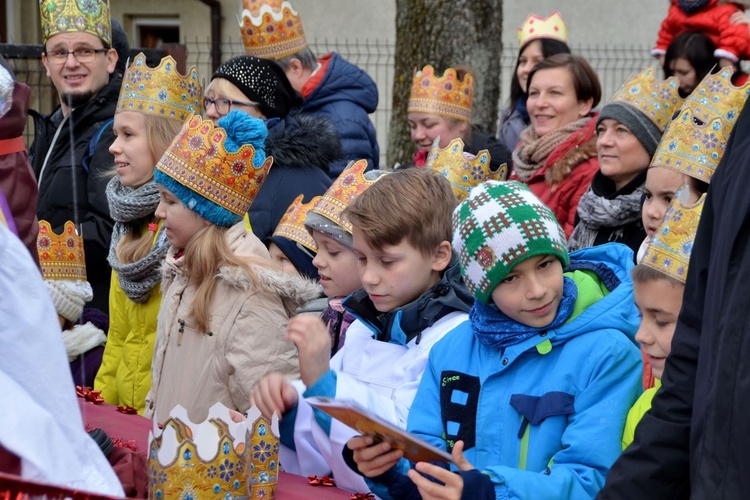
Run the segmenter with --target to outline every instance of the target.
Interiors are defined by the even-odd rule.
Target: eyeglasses
[[[203,103],[205,111],[208,111],[209,105],[214,105],[219,116],[224,116],[230,111],[232,106],[248,106],[257,107],[257,103],[242,101],[237,101],[224,98],[213,99],[209,97],[204,97]]]
[[[89,63],[95,60],[97,53],[106,53],[109,49],[104,48],[100,49],[83,48],[81,49],[77,49],[73,51],[63,50],[57,50],[46,52],[47,59],[56,64],[63,64],[67,61],[69,54],[72,54],[75,59],[80,63]]]

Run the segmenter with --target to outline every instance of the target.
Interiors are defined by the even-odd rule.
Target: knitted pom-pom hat
[[[540,201],[525,185],[518,182],[488,181],[473,188],[468,197],[455,210],[453,216],[453,247],[458,255],[462,274],[467,286],[477,300],[487,304],[493,291],[517,264],[531,257],[542,255],[555,255],[565,268],[569,261],[565,235],[551,210]]]

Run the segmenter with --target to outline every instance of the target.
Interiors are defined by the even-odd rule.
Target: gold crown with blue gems
[[[687,276],[690,257],[692,250],[706,196],[702,195],[698,201],[691,205],[685,204],[682,200],[687,194],[688,188],[684,186],[677,192],[665,214],[664,218],[652,239],[640,263],[656,270],[678,281],[685,283]]]
[[[88,33],[98,37],[111,47],[111,24],[109,0],[39,0],[41,25],[44,44],[53,36],[61,33],[78,32]]]
[[[176,119],[183,122],[191,115],[202,113],[201,102],[203,95],[203,90],[196,67],[192,66],[185,75],[181,75],[177,69],[175,59],[170,56],[164,57],[156,68],[151,68],[147,65],[146,57],[143,53],[139,53],[125,72],[121,89],[116,108],[116,113],[127,111],[133,111],[155,116]]]
[[[725,68],[715,74],[709,73],[686,99],[677,115],[669,124],[657,148],[650,166],[668,168],[709,183],[724,153],[729,136],[750,92],[750,81],[740,87],[734,86],[731,80],[733,69]]]
[[[303,203],[304,194],[300,194],[290,205],[274,231],[273,236],[280,236],[300,244],[315,254],[319,250],[316,243],[309,231],[305,228],[304,224],[307,214],[316,204],[320,200],[320,196],[316,196],[308,203]]]
[[[275,417],[273,423],[263,418],[255,407],[249,410],[247,420],[237,423],[233,422],[226,407],[218,403],[209,409],[207,421],[197,424],[190,421],[184,408],[178,405],[170,413],[170,417],[159,431],[157,424],[149,436],[148,475],[148,498],[156,500],[181,499],[232,500],[273,499],[278,478],[278,424]]]
[[[496,171],[492,171],[490,164],[490,154],[488,150],[481,150],[475,155],[464,152],[464,142],[459,138],[453,139],[443,150],[439,146],[439,138],[436,138],[426,160],[426,166],[446,178],[450,183],[456,199],[459,203],[468,197],[471,188],[488,180],[505,181],[508,169],[507,164],[502,164]]]
[[[629,78],[615,93],[608,103],[619,102],[633,107],[638,110],[652,121],[660,131],[664,130],[671,120],[675,112],[679,109],[683,101],[679,94],[679,80],[675,77],[670,77],[665,80],[661,80],[656,77],[654,68],[648,68]]]

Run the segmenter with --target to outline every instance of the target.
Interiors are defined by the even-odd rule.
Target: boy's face
[[[355,226],[352,231],[355,252],[358,257],[358,268],[362,286],[368,294],[376,309],[381,312],[387,312],[403,306],[413,301],[428,290],[440,280],[441,273],[447,266],[451,257],[451,247],[447,241],[442,242],[430,255],[425,255],[404,239],[398,245],[387,245],[379,251],[372,248],[366,240],[361,230]]]
[[[276,243],[270,242],[268,249],[272,261],[274,261],[278,265],[280,269],[283,273],[288,274],[295,276],[299,275],[299,272],[296,268],[279,247]]]
[[[682,304],[684,286],[677,285],[665,279],[656,279],[643,282],[634,282],[633,286],[636,305],[641,315],[641,322],[635,338],[641,345],[651,364],[654,377],[661,379],[663,374],[666,358],[671,350],[671,343],[677,320]]]
[[[645,186],[644,200],[642,210],[642,222],[648,236],[652,237],[655,233],[662,221],[671,201],[681,186],[685,184],[687,177],[680,173],[670,169],[662,167],[648,168]],[[691,203],[698,199],[693,195],[691,189]]]
[[[357,270],[357,257],[355,253],[344,245],[318,231],[313,230],[312,236],[318,247],[318,251],[312,263],[318,270],[321,286],[326,296],[330,298],[343,298],[362,287]]]
[[[531,327],[540,328],[549,325],[556,316],[563,292],[563,273],[562,264],[556,256],[544,255],[529,258],[516,265],[506,277],[495,288],[492,293],[492,299],[498,309],[513,320]]]

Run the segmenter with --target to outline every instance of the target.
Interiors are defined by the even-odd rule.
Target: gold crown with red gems
[[[670,77],[665,80],[657,79],[654,68],[650,67],[631,77],[617,90],[608,103],[619,102],[633,107],[651,120],[661,132],[668,125],[677,110],[679,110],[684,100],[679,94],[679,80],[675,77]]]
[[[111,22],[109,0],[39,0],[40,15],[43,38],[45,44],[52,36],[62,33],[77,32],[89,33],[103,40],[106,44],[111,46]]]
[[[527,42],[537,39],[555,39],[567,44],[568,43],[567,30],[566,24],[559,12],[556,11],[546,18],[533,14],[529,15],[524,22],[521,27],[517,29],[517,35],[519,47],[523,47]]]
[[[441,77],[436,76],[433,66],[427,65],[421,70],[415,71],[408,104],[408,112],[418,112],[436,114],[465,121],[470,121],[471,117],[474,83],[474,77],[467,72],[461,81],[454,68],[448,68]]]
[[[37,240],[37,247],[43,278],[47,280],[76,280],[83,281],[87,280],[83,237],[77,233],[75,225],[72,221],[67,221],[64,225],[62,233],[58,235],[54,233],[49,222],[40,219]]]
[[[157,67],[151,68],[147,65],[146,57],[143,53],[139,53],[125,72],[121,89],[117,103],[116,113],[124,111],[134,111],[150,115],[175,119],[184,122],[187,117],[196,114],[200,114],[202,110],[201,103],[203,96],[203,88],[200,82],[196,67],[192,66],[185,75],[181,75],[177,69],[175,59],[170,56],[165,56]]]
[[[464,152],[464,141],[459,138],[453,139],[443,150],[439,146],[439,138],[436,138],[426,160],[426,166],[446,178],[450,183],[457,201],[459,203],[468,197],[471,188],[488,180],[502,181],[506,180],[508,169],[507,164],[502,164],[494,173],[490,166],[490,154],[488,150],[481,150],[475,155]]]
[[[365,179],[364,174],[368,166],[366,159],[350,162],[319,200],[309,211],[309,213],[316,213],[325,217],[351,234],[352,230],[352,225],[349,220],[343,217],[342,213],[353,200],[375,183],[378,179],[372,180]]]
[[[321,197],[317,196],[307,203],[303,203],[304,195],[300,194],[290,205],[274,231],[273,236],[280,236],[300,244],[314,253],[317,253],[318,249],[316,242],[304,225],[307,214],[315,205],[319,201]]]
[[[297,53],[307,47],[304,31],[300,18],[297,12],[288,1],[270,0],[243,0],[243,10],[241,14],[240,27],[244,46],[247,54],[260,58],[272,59],[277,60]]]
[[[750,81],[740,87],[735,86],[731,81],[733,69],[725,68],[715,74],[709,73],[685,100],[678,114],[668,125],[657,148],[650,166],[668,168],[709,183],[723,156],[729,136],[750,93]]]
[[[257,169],[253,164],[253,159],[256,153],[255,148],[248,144],[241,146],[237,152],[229,152],[225,149],[226,131],[222,128],[213,124],[211,120],[202,120],[199,115],[193,115],[183,125],[181,130],[157,164],[157,169],[189,189],[241,218],[247,212],[266,178],[273,161],[270,155]]]
[[[690,257],[692,250],[706,196],[704,193],[699,200],[692,205],[685,205],[682,199],[688,187],[682,187],[672,200],[660,225],[647,248],[641,263],[685,284],[687,277]]]

